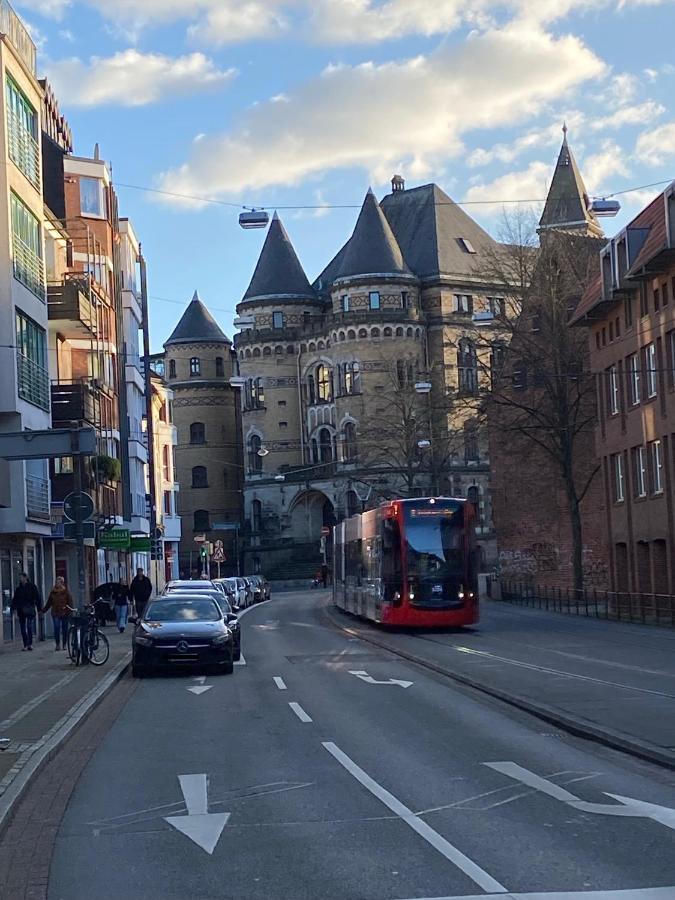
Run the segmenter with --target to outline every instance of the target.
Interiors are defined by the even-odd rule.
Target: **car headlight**
[[[212,644],[216,646],[221,646],[226,644],[231,640],[231,635],[229,631],[228,632],[217,636],[212,640]]]
[[[135,643],[141,646],[148,647],[153,646],[153,638],[145,633],[140,633],[135,636]]]

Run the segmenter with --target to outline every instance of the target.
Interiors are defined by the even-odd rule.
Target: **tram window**
[[[397,591],[401,594],[402,587],[401,540],[398,521],[394,519],[385,519],[382,523],[382,574],[385,602],[394,602]]]

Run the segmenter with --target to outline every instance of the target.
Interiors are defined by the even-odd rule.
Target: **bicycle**
[[[97,628],[95,608],[90,605],[83,612],[70,608],[73,614],[67,634],[66,647],[71,660],[76,666],[90,663],[96,666],[104,665],[108,660],[110,652],[108,638]]]

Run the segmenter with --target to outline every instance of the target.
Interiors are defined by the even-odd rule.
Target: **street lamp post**
[[[419,449],[430,449],[430,454],[431,469],[433,489],[436,496],[440,495],[439,479],[436,464],[435,451],[433,437],[433,428],[431,398],[432,384],[428,381],[421,381],[415,383],[414,387],[417,394],[427,396],[428,423],[429,433],[429,440],[423,440],[418,442]]]

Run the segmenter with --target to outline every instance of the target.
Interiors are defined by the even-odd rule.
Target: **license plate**
[[[443,590],[442,585],[434,585],[432,588],[432,593],[435,594],[439,594],[443,592]]]

